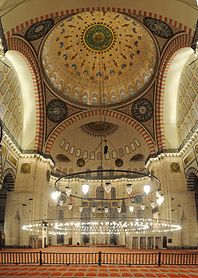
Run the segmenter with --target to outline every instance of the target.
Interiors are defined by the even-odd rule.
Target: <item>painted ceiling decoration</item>
[[[99,11],[95,12],[86,12],[67,17],[55,25],[46,37],[41,47],[40,56],[41,65],[45,81],[52,91],[62,98],[64,98],[71,103],[82,107],[108,105],[115,106],[138,97],[147,89],[151,86],[158,64],[158,50],[156,42],[154,38],[145,26],[136,19],[130,16],[114,12],[106,12]]]
[[[167,39],[171,38],[173,34],[173,31],[169,25],[162,21],[158,19],[149,17],[145,17],[143,20],[144,23],[149,30],[156,35],[162,38]]]
[[[25,38],[29,41],[33,41],[39,39],[43,36],[47,34],[54,24],[55,23],[54,19],[50,18],[36,23],[35,23],[28,28],[25,34]]]
[[[98,137],[103,136],[101,137],[106,137],[111,135],[115,133],[119,129],[118,125],[109,122],[103,121],[97,121],[93,122],[90,122],[81,126],[80,129],[86,134],[90,136]]]
[[[140,99],[136,101],[132,104],[131,112],[132,110],[132,116],[137,120],[141,122],[145,122],[151,119],[153,115],[153,108],[152,104],[149,100],[145,99]]]
[[[47,108],[47,116],[50,121],[57,123],[62,121],[66,118],[68,114],[68,110],[67,106],[63,101],[55,99],[53,99],[48,103]]]
[[[88,136],[98,137],[100,132],[105,137],[113,135],[117,136],[121,130],[122,125],[116,126],[114,120],[119,116],[119,111],[124,115],[128,115],[135,123],[139,122],[155,138],[155,126],[153,114],[154,106],[154,96],[156,88],[154,84],[160,58],[159,53],[164,51],[168,39],[181,31],[175,23],[174,24],[162,17],[147,13],[138,14],[132,11],[128,14],[112,11],[96,11],[78,12],[78,10],[71,10],[66,13],[44,15],[25,24],[17,32],[18,37],[28,40],[27,47],[32,46],[38,56],[39,64],[44,81],[43,92],[45,96],[46,111],[43,115],[47,117],[46,126],[46,138],[50,138],[54,128],[67,119],[76,114],[75,119],[82,116],[77,114],[86,109],[92,110],[105,109],[107,105],[115,116],[106,123],[104,129],[95,127],[103,125],[100,117],[88,120],[81,122],[78,127],[82,137],[82,132]],[[82,154],[84,150],[72,142],[71,138],[66,138],[70,144],[71,150],[66,154],[76,156],[76,160],[81,157],[85,159]],[[133,150],[127,141],[126,145],[118,146],[117,151],[120,147],[127,156]],[[122,156],[110,152],[109,157],[114,164],[115,159]],[[72,119],[69,125],[74,125]],[[87,140],[92,139],[85,136]],[[37,20],[42,20],[33,24]]]
[[[115,41],[114,39],[114,35],[112,30],[106,26],[101,24],[93,24],[95,25],[92,25],[84,32],[83,36],[83,40],[85,44],[90,50],[98,52],[99,51],[104,51],[111,47]]]

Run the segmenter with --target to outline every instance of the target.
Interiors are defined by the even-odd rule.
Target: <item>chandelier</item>
[[[47,227],[49,235],[60,235],[75,234],[88,235],[98,235],[103,234],[112,235],[119,235],[120,233],[129,234],[146,234],[164,233],[177,231],[181,229],[181,226],[171,221],[155,219],[147,218],[134,218],[132,217],[123,219],[120,217],[111,222],[108,218],[103,218],[102,220],[94,219],[90,221],[83,221],[80,219],[71,218],[73,219],[67,219],[58,222],[57,219],[49,219],[47,222],[43,223],[43,221],[38,220],[28,224],[22,226],[23,230],[35,233],[42,233],[43,227]]]
[[[87,201],[94,214],[96,211],[98,201],[101,207],[101,203],[103,201],[105,213],[108,213],[109,204],[113,202],[119,214],[123,211],[120,205],[124,202],[130,203],[129,209],[132,214],[134,212],[135,206],[139,206],[143,212],[148,207],[154,208],[161,205],[164,200],[164,196],[161,190],[161,185],[159,179],[150,173],[144,170],[140,171],[103,169],[98,170],[92,170],[74,173],[59,177],[56,181],[54,186],[54,190],[51,194],[52,199],[56,202],[58,206],[62,206],[67,200],[75,199],[79,199],[82,201]],[[90,186],[95,187],[99,185],[98,190],[100,189],[100,197],[96,192],[94,193],[92,189],[91,196],[89,196]],[[116,194],[112,194],[112,190],[115,191],[118,186],[122,191],[122,197],[117,197]],[[78,188],[81,188],[79,194],[73,194],[72,189],[76,184]],[[72,210],[72,202],[68,203],[68,208]],[[83,206],[79,205],[79,209],[82,213]]]
[[[50,196],[57,206],[64,208],[68,213],[68,217],[61,219],[56,219],[36,220],[23,226],[23,230],[35,233],[42,232],[43,227],[47,227],[49,235],[68,235],[72,234],[91,235],[118,235],[122,233],[126,235],[130,234],[151,234],[173,232],[181,229],[181,226],[172,221],[153,217],[163,203],[164,199],[159,179],[150,173],[145,171],[117,170],[105,170],[101,169],[74,173],[56,178],[53,191]],[[69,216],[69,211],[79,211],[73,217]],[[115,189],[122,193],[115,196]],[[99,189],[101,194],[98,197],[98,189]],[[86,214],[82,215],[85,210]]]
[[[55,219],[35,220],[23,226],[23,230],[35,233],[41,233],[44,226],[47,229],[49,235],[68,235],[72,234],[91,235],[118,235],[122,233],[126,235],[131,234],[151,234],[173,232],[181,229],[181,226],[172,221],[153,217],[165,200],[161,189],[161,185],[159,179],[150,173],[145,171],[117,170],[105,170],[104,169],[72,173],[55,179],[54,190],[51,194],[51,198],[57,206],[61,207],[68,212],[68,217],[61,219]],[[69,212],[74,210],[78,212],[73,217],[69,216]],[[122,193],[117,196],[115,193],[115,189]],[[99,189],[101,194],[98,197],[98,189]],[[82,215],[85,210],[86,214]]]
[[[100,234],[111,234],[118,235],[123,232],[126,234],[161,233],[172,232],[181,229],[180,225],[168,220],[160,219],[154,216],[164,201],[164,195],[161,189],[161,185],[159,179],[145,170],[139,171],[124,170],[100,169],[73,173],[56,178],[53,192],[51,192],[51,198],[56,205],[68,211],[68,217],[61,219],[46,219],[45,224],[50,235],[65,234],[71,233],[95,235]],[[41,220],[37,220],[22,227],[25,230],[37,232],[44,226]],[[75,216],[71,217],[69,211],[76,211]]]

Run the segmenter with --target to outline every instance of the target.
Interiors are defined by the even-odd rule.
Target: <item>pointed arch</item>
[[[3,173],[2,179],[3,181],[3,187],[4,187],[6,191],[14,191],[14,188],[16,175],[13,169],[11,168],[7,168]]]
[[[29,138],[28,142],[25,141],[23,145],[27,149],[31,139],[28,135],[30,133],[32,137],[34,136],[33,150],[41,151],[42,149],[44,138],[44,108],[43,87],[39,67],[37,62],[37,58],[33,50],[29,44],[22,38],[18,36],[13,36],[8,39],[8,43],[10,51],[7,52],[6,55],[11,62],[15,67],[20,66],[20,62],[18,61],[23,61],[25,67],[31,77],[31,82],[28,83],[31,88],[29,91],[29,95],[27,97],[27,87],[25,88],[26,92],[26,98],[30,98],[32,101],[32,105],[29,109],[25,109],[27,114],[23,116],[26,120],[29,119],[29,122],[26,122],[25,131]],[[18,59],[16,61],[13,57],[13,53]],[[17,72],[20,74],[20,67]],[[27,102],[31,106],[31,101]],[[34,118],[34,123],[30,121]],[[33,136],[32,135],[32,128],[34,128],[33,132]]]
[[[167,90],[166,83],[168,74],[171,67],[172,62],[176,55],[178,50],[182,49],[183,48],[188,47],[191,45],[191,41],[192,39],[190,35],[185,33],[180,34],[176,35],[169,44],[164,51],[164,53],[162,58],[158,76],[158,79],[156,91],[155,105],[156,109],[156,138],[158,147],[158,151],[162,151],[164,149],[168,148],[166,141],[166,135],[164,122],[165,104],[165,95],[167,94]],[[167,97],[171,98],[171,94]]]
[[[198,187],[198,169],[194,168],[195,167],[190,167],[187,172],[186,174],[186,178],[187,186],[188,191],[194,191],[195,189],[196,184]]]

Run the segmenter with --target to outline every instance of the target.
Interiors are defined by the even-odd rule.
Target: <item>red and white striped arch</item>
[[[165,48],[164,54],[161,60],[161,63],[158,75],[155,103],[156,111],[155,117],[156,121],[156,138],[158,147],[158,151],[162,150],[167,148],[166,143],[166,138],[164,126],[164,120],[165,102],[166,86],[165,86],[169,69],[170,69],[171,64],[177,53],[177,51],[183,48],[188,47],[190,46],[192,38],[189,34],[183,33],[184,34],[180,34],[173,39],[169,44],[166,49]],[[177,103],[174,104],[177,105]]]
[[[40,72],[39,67],[37,62],[37,58],[33,50],[27,42],[22,38],[17,36],[13,36],[8,39],[8,45],[10,50],[14,50],[18,51],[21,55],[22,58],[24,59],[31,74],[34,87],[35,107],[36,123],[36,127],[34,145],[34,150],[36,150],[41,151],[42,149],[44,137],[44,102],[43,89]]]

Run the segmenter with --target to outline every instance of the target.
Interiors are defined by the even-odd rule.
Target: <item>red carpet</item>
[[[32,277],[88,277],[125,277],[175,277],[182,278],[186,277],[198,278],[198,266],[159,266],[161,267],[153,266],[83,266],[75,265],[71,266],[55,265],[44,266],[20,265],[14,266],[16,265],[0,265],[0,277],[25,277],[23,278]]]
[[[119,277],[176,277],[180,278],[189,277],[198,277],[198,265],[194,266],[187,265],[181,266],[183,265],[173,266],[175,265],[167,266],[133,266],[111,265],[103,265],[101,266],[93,265],[41,265],[43,266],[36,265],[0,265],[0,277],[13,277],[11,278],[20,277],[26,278],[29,277],[74,277]],[[137,250],[133,250],[125,248],[97,247],[68,247],[63,246],[59,247],[49,247],[45,249],[41,249],[42,252],[80,252],[84,253],[89,252],[114,252],[118,253],[129,252],[142,252],[143,250]],[[23,249],[27,252],[38,251],[38,249]],[[8,249],[7,251],[22,251],[22,249]],[[170,250],[177,253],[182,252],[188,253],[188,251],[179,250],[175,251]],[[160,250],[145,250],[143,252],[155,252]],[[171,252],[169,251],[163,250],[162,252]],[[194,252],[198,252],[197,250]]]

